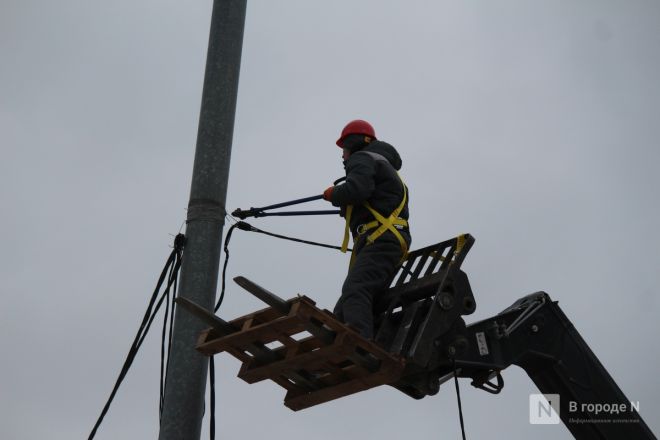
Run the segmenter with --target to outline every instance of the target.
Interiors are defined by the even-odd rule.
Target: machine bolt
[[[442,309],[446,310],[450,310],[454,305],[454,300],[452,296],[446,293],[442,293],[444,294],[441,294],[439,304]]]
[[[535,324],[531,326],[531,330],[533,333],[537,333],[539,331],[539,327]]]
[[[451,346],[450,345],[447,349],[447,353],[452,357],[456,354],[456,350],[455,347]]]

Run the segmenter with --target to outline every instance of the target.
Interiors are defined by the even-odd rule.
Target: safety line
[[[455,387],[456,391],[459,414],[460,423],[462,435],[462,440],[466,440],[466,436],[465,431],[463,415],[461,399],[457,372],[455,358],[451,357],[454,375]]]

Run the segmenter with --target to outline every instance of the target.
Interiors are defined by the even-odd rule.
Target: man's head
[[[361,120],[353,120],[346,125],[342,131],[340,138],[335,142],[339,147],[344,149],[346,156],[346,149],[350,155],[350,153],[357,151],[376,139],[375,130],[367,121]]]

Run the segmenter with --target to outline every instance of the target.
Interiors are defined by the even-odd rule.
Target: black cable
[[[451,360],[454,373],[454,378],[458,404],[460,424],[461,428],[462,436],[462,440],[466,440],[466,436],[465,432],[463,415],[461,399],[456,366],[455,358],[452,357]]]
[[[160,392],[159,415],[159,419],[161,419],[164,405],[165,385],[169,363],[169,355],[171,347],[175,303],[178,281],[178,275],[181,262],[181,254],[177,252],[177,257],[175,263],[171,268],[168,278],[168,286],[163,295],[166,302],[161,339],[160,379]],[[171,311],[169,307],[170,303],[170,286],[172,286]],[[154,318],[158,309],[157,308],[153,315]],[[169,335],[166,331],[169,325]]]
[[[176,281],[177,277],[173,277],[172,279],[168,279],[168,283],[165,290],[162,294],[155,307],[141,336],[141,338],[136,348],[139,349],[147,335],[150,328],[163,302],[168,295],[172,284]],[[175,263],[173,269],[177,274],[180,267],[180,259],[177,259]]]
[[[178,234],[175,239],[175,246],[168,258],[159,278],[144,315],[137,333],[135,337],[110,395],[89,435],[88,440],[92,440],[96,434],[118,390],[133,362],[155,315],[160,307],[164,298],[162,295],[157,304],[156,303],[160,289],[168,273],[173,269],[176,274],[180,266],[183,246],[185,238],[182,234]],[[166,291],[169,291],[171,285],[176,281],[176,277],[169,277]]]
[[[210,355],[209,360],[209,366],[210,388],[210,408],[211,412],[210,417],[210,440],[215,440],[215,374],[214,357]]]
[[[183,248],[185,243],[185,237],[180,233],[175,239],[175,249],[177,252],[177,257],[174,265],[170,272],[168,283],[165,293],[166,297],[166,308],[164,314],[162,338],[161,339],[161,359],[160,392],[160,403],[159,420],[162,419],[162,415],[165,401],[166,380],[168,373],[173,334],[174,314],[176,307],[176,302],[178,286],[178,279],[179,271],[182,261]],[[171,285],[172,289],[171,307],[169,315],[167,307],[170,301],[169,294]],[[169,332],[167,336],[167,347],[165,350],[166,334],[165,328],[169,326]]]
[[[265,231],[259,229],[244,221],[238,221],[230,227],[225,237],[223,248],[225,255],[225,259],[221,279],[221,290],[219,298],[214,308],[214,312],[218,311],[224,299],[226,284],[226,271],[229,259],[229,251],[228,246],[234,229],[238,227],[240,229],[246,231],[255,232],[281,239],[332,249],[341,250],[341,247],[290,237]],[[346,251],[353,252],[350,248]]]
[[[223,265],[223,269],[221,279],[221,292],[218,300],[214,308],[214,312],[217,312],[221,305],[224,299],[225,290],[226,284],[226,271],[229,259],[229,251],[228,246],[233,232],[236,227],[243,229],[239,224],[243,223],[248,224],[244,222],[239,222],[232,225],[229,229],[225,237],[223,248],[225,255],[225,260]]]
[[[295,238],[273,233],[261,230],[243,221],[239,221],[236,225],[240,229],[248,231],[255,232],[274,237],[291,241],[332,249],[340,250],[343,249],[339,246],[330,245],[311,241]],[[353,250],[349,248],[347,251],[350,252]]]
[[[221,290],[219,298],[214,308],[214,312],[218,311],[224,299],[226,286],[226,274],[229,258],[229,245],[234,229],[238,228],[245,231],[255,232],[281,239],[327,248],[341,250],[341,247],[300,239],[272,233],[258,229],[243,221],[238,221],[231,226],[226,234],[223,246],[225,257],[221,278]],[[215,440],[215,372],[213,356],[211,356],[209,362],[210,407],[210,439]],[[352,249],[347,250],[352,252]]]
[[[225,237],[223,248],[225,256],[221,278],[221,292],[218,300],[214,308],[214,313],[218,311],[224,299],[226,284],[226,272],[229,259],[229,243],[233,232],[236,227],[243,229],[239,224],[244,222],[239,222],[232,225],[229,229]],[[211,440],[215,440],[215,376],[214,357],[210,355],[209,362],[210,408],[210,425],[209,432]]]
[[[183,234],[178,234],[175,239],[174,249],[168,258],[159,278],[139,328],[110,395],[87,440],[93,439],[109,408],[120,386],[123,381],[148,333],[155,318],[164,301],[166,303],[161,337],[160,390],[159,403],[159,415],[162,416],[165,388],[165,380],[169,363],[169,355],[172,343],[173,321],[177,291],[178,275],[182,260],[182,255],[185,238]],[[224,244],[225,260],[223,265],[221,295],[214,309],[217,313],[224,299],[226,284],[226,271],[229,259],[229,250],[228,246],[234,229],[238,228],[247,231],[255,232],[286,240],[327,248],[341,250],[341,247],[286,236],[265,231],[256,228],[243,221],[239,221],[230,227],[225,238]],[[215,439],[215,370],[212,356],[211,356],[209,366],[211,392],[210,401],[211,405],[210,428],[211,440]],[[165,289],[159,298],[160,291],[166,276],[168,281]],[[167,349],[164,347],[167,334]],[[172,291],[171,306],[170,305],[170,291]],[[167,330],[169,325],[169,335]]]
[[[88,438],[88,440],[93,439],[115,396],[117,391],[133,361],[144,329],[148,322],[152,312],[152,308],[163,281],[168,270],[173,261],[174,256],[174,252],[170,256],[162,273],[159,279],[156,289],[153,294],[142,322],[120,372],[119,376],[105,405]]]
[[[178,277],[174,280],[173,287],[173,292],[172,301],[173,307],[171,308],[169,320],[170,324],[169,328],[168,343],[167,351],[168,355],[168,360],[166,364],[165,371],[165,377],[167,377],[168,367],[169,369],[169,354],[171,350],[173,338],[173,330],[174,316],[176,301],[178,294]]]
[[[163,321],[161,343],[160,371],[159,386],[160,386],[159,403],[159,420],[162,420],[162,416],[164,403],[164,383],[165,355],[165,344],[164,344],[166,335],[168,318],[169,314],[169,294],[166,298],[166,302],[164,314],[165,318]],[[172,266],[170,270],[169,278],[168,279],[172,278]]]

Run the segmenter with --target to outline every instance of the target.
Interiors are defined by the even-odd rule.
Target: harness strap
[[[406,259],[408,251],[408,247],[407,243],[399,231],[395,226],[405,227],[409,226],[407,220],[400,218],[399,215],[404,208],[407,200],[407,188],[398,174],[404,190],[404,195],[398,207],[386,218],[375,210],[367,201],[364,205],[374,217],[375,220],[363,226],[365,232],[371,229],[376,228],[367,238],[367,243],[370,244],[372,243],[388,230],[393,233],[399,242],[402,252],[401,263]]]
[[[349,239],[350,233],[350,223],[353,207],[353,205],[347,205],[346,210],[345,216],[346,222],[345,227],[344,236],[341,248],[341,252],[346,253],[348,248]]]
[[[386,218],[377,211],[367,202],[363,204],[375,218],[372,222],[362,225],[358,232],[358,236],[370,230],[376,228],[367,238],[367,245],[372,243],[388,230],[392,232],[399,242],[402,252],[401,262],[406,260],[408,252],[408,246],[406,241],[396,227],[408,227],[408,221],[399,217],[404,208],[407,201],[407,187],[397,172],[397,176],[401,182],[404,192],[403,198],[395,210]],[[353,205],[348,205],[346,208],[345,220],[346,218],[344,237],[342,244],[341,251],[345,253],[348,249],[351,215],[352,215]],[[352,266],[354,255],[352,253],[350,265]]]
[[[370,212],[376,220],[373,221],[364,225],[363,230],[366,231],[377,226],[379,227],[367,237],[368,242],[372,243],[385,232],[389,230],[396,235],[400,235],[398,231],[395,227],[395,225],[407,227],[408,223],[405,219],[399,218],[399,215],[403,209],[407,200],[407,192],[404,184],[404,195],[401,202],[397,208],[386,218],[375,210],[368,202],[365,202],[365,206]]]

